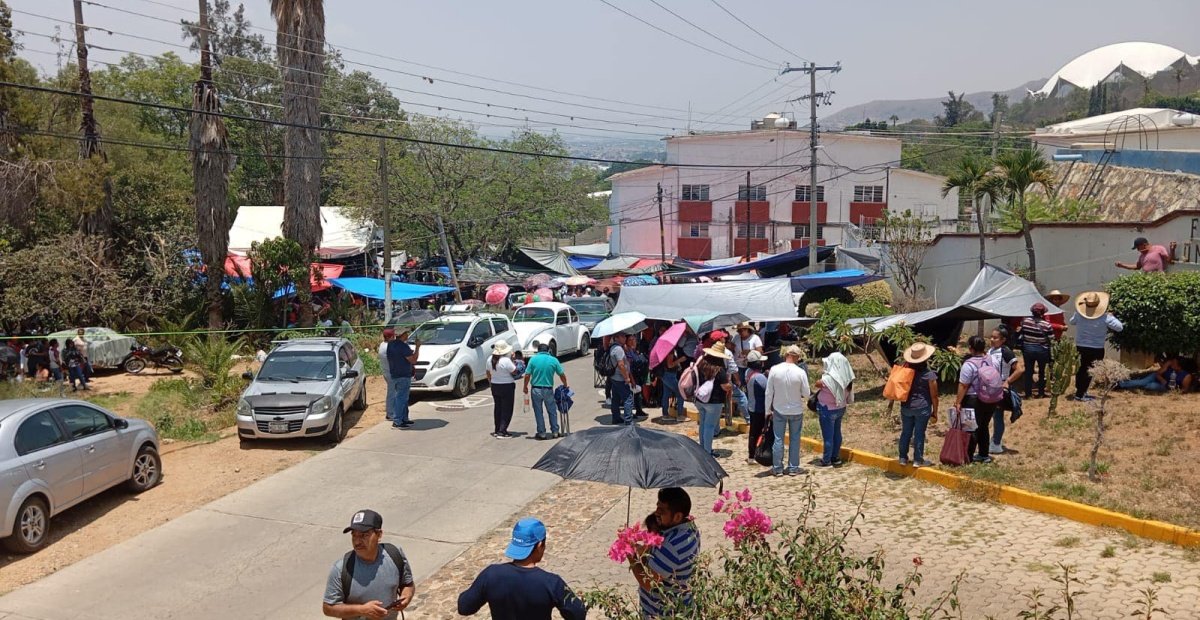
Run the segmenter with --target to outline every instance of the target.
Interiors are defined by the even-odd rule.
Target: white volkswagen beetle
[[[539,344],[547,344],[551,354],[556,356],[570,353],[587,354],[590,341],[589,329],[580,322],[577,312],[567,304],[556,302],[537,302],[523,305],[515,311],[512,320],[517,336],[517,347],[528,356],[535,353]]]

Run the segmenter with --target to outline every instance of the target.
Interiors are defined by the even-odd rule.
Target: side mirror
[[[115,418],[113,421],[114,427],[117,429],[126,429],[130,426],[127,420],[122,418]]]
[[[476,336],[472,338],[468,341],[468,346],[471,348],[477,348],[482,345],[485,340],[483,337]]]
[[[254,374],[250,371],[246,371],[242,373],[241,377],[245,380],[249,381],[254,379]]]
[[[356,378],[359,376],[359,372],[353,369],[349,369],[344,371],[342,377],[348,379],[352,378]]]

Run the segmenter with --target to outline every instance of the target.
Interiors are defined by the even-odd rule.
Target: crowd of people
[[[0,376],[7,380],[32,381],[43,384],[69,385],[72,391],[89,390],[89,384],[94,372],[88,352],[88,344],[84,328],[79,328],[74,338],[64,338],[61,346],[58,339],[42,337],[11,338],[6,345],[0,348]]]

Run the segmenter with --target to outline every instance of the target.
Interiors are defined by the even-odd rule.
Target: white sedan
[[[590,341],[589,329],[580,322],[577,312],[567,304],[556,302],[537,302],[522,306],[515,311],[512,320],[517,336],[517,347],[528,356],[535,353],[539,344],[547,344],[552,355],[576,353],[582,356],[587,354]]]

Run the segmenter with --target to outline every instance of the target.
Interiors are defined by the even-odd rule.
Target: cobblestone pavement
[[[817,489],[817,522],[845,521],[862,498],[865,516],[858,535],[851,534],[850,547],[863,554],[880,547],[886,551],[887,580],[898,581],[917,555],[922,558],[924,580],[916,599],[927,603],[948,589],[957,575],[966,572],[958,591],[965,618],[1015,618],[1027,603],[1025,595],[1040,587],[1048,599],[1061,588],[1054,580],[1060,562],[1077,567],[1077,618],[1108,619],[1128,618],[1143,589],[1153,585],[1158,588],[1158,604],[1174,618],[1200,618],[1200,553],[1014,507],[977,501],[934,485],[907,478],[895,478],[871,468],[850,464],[839,469],[808,468]],[[634,595],[634,581],[624,566],[611,562],[605,554],[626,514],[626,489],[601,484],[563,481],[529,504],[521,513],[540,517],[548,526],[548,553],[543,568],[560,574],[577,590],[618,585]],[[501,561],[512,523],[494,530],[418,587],[419,594],[410,618],[455,618],[457,595],[487,563]],[[771,478],[759,465],[746,465],[744,436],[719,438],[715,446],[732,455],[721,460],[730,475],[726,489],[750,488],[756,505],[777,521],[798,516],[804,498],[802,477]],[[706,549],[722,543],[722,516],[711,512],[715,489],[689,489]],[[633,490],[632,501],[635,522],[654,509],[654,491]],[[813,457],[806,452],[801,463]]]

